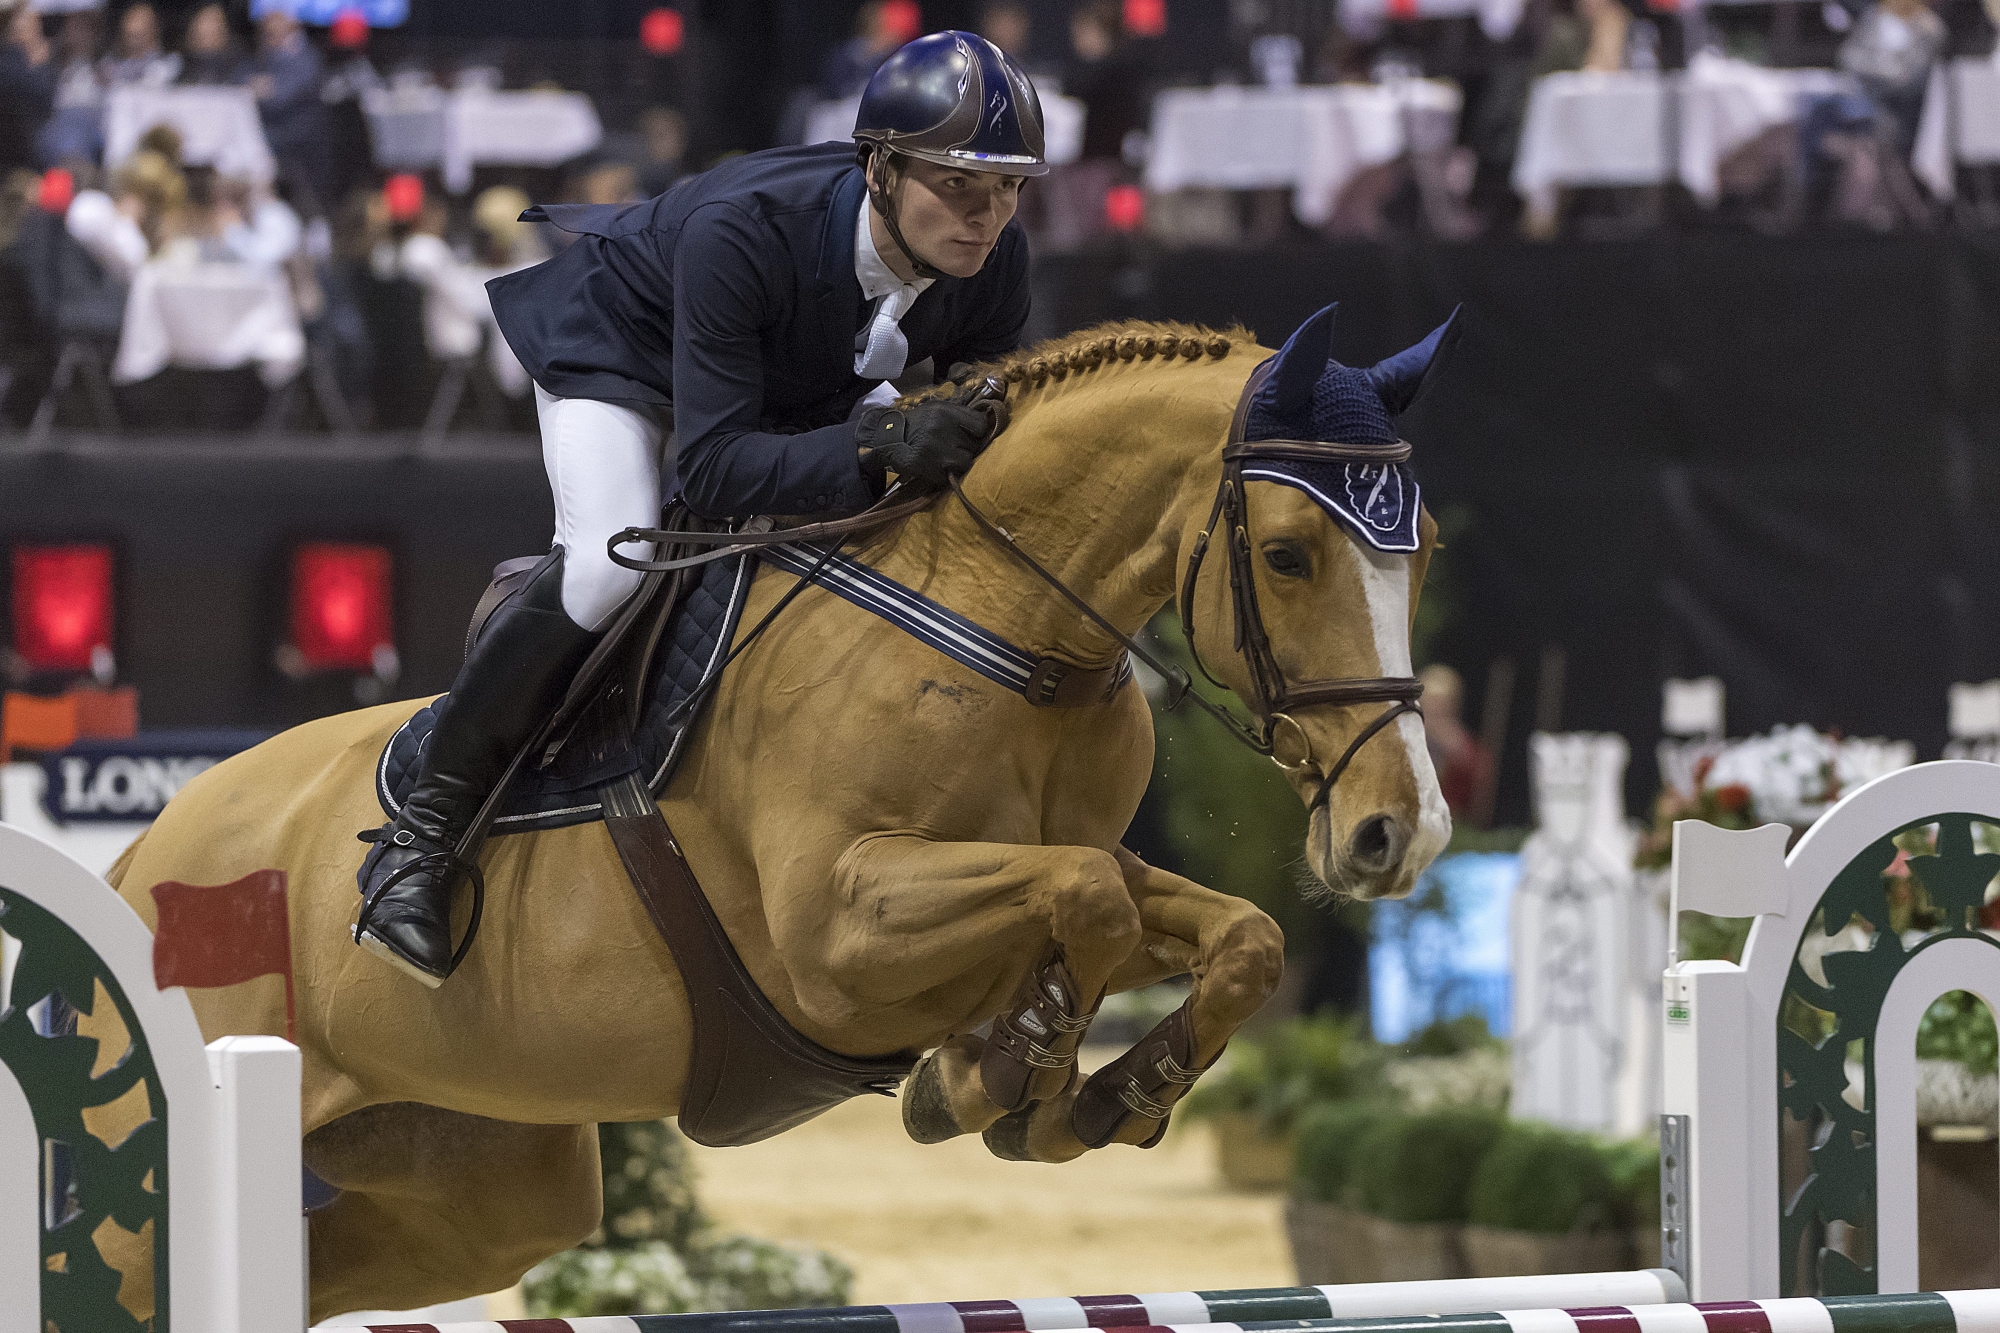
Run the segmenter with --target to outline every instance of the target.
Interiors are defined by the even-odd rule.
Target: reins
[[[1200,694],[1186,669],[1165,660],[1113,624],[1018,544],[1014,536],[972,504],[957,476],[950,478],[951,490],[979,530],[1169,684],[1168,710],[1189,699],[1223,726],[1230,736],[1291,772],[1313,765],[1309,740],[1288,709],[1384,702],[1391,705],[1364,727],[1322,775],[1311,808],[1321,805],[1364,745],[1406,713],[1421,716],[1422,683],[1413,677],[1358,677],[1289,683],[1272,650],[1256,597],[1242,468],[1246,458],[1391,463],[1409,458],[1409,444],[1364,445],[1287,440],[1245,442],[1249,405],[1276,363],[1272,357],[1254,369],[1239,398],[1224,451],[1224,471],[1210,515],[1195,543],[1177,602],[1183,635],[1196,668],[1217,687],[1228,688],[1207,669],[1194,639],[1193,598],[1204,559],[1218,525],[1225,534],[1235,626],[1234,649],[1244,657],[1251,676],[1253,723]],[[1288,723],[1305,742],[1305,754],[1294,763],[1276,755],[1276,732],[1280,722]],[[1004,393],[1004,388],[993,384],[987,391]]]
[[[1277,363],[1272,357],[1253,370],[1238,400],[1223,454],[1223,474],[1207,521],[1197,537],[1177,600],[1183,635],[1196,669],[1217,687],[1227,688],[1207,667],[1195,642],[1193,607],[1196,583],[1215,532],[1223,532],[1234,618],[1234,650],[1243,656],[1250,675],[1252,721],[1201,695],[1189,673],[1117,627],[1019,545],[1014,536],[973,504],[956,475],[948,486],[979,531],[1169,684],[1168,709],[1190,699],[1236,740],[1293,773],[1313,765],[1309,740],[1289,709],[1386,702],[1391,705],[1362,729],[1321,777],[1312,808],[1324,803],[1363,745],[1406,713],[1421,716],[1422,683],[1413,677],[1355,677],[1290,683],[1275,658],[1256,597],[1242,464],[1248,459],[1393,463],[1409,458],[1409,444],[1364,445],[1292,440],[1244,440],[1251,401]],[[821,560],[822,567],[850,534],[877,530],[928,507],[937,496],[933,491],[898,499],[900,484],[868,509],[851,517],[774,530],[707,533],[631,527],[611,537],[608,556],[621,567],[654,574],[683,570],[785,544],[810,544],[833,539]],[[996,436],[1005,423],[1007,385],[995,377],[962,388],[958,399],[993,416]],[[813,578],[805,576],[699,684],[684,708],[707,693],[722,673]],[[644,560],[622,554],[617,547],[641,542],[716,547],[693,555]],[[1293,763],[1276,754],[1279,723],[1289,724],[1304,742],[1305,754]]]

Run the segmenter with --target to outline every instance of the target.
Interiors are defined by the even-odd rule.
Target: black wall
[[[1487,665],[1503,655],[1519,667],[1502,816],[1525,817],[1524,747],[1544,647],[1561,646],[1568,662],[1559,725],[1620,731],[1635,743],[1634,800],[1650,797],[1660,678],[1714,672],[1727,681],[1732,733],[1795,721],[1914,740],[1927,758],[1942,746],[1947,684],[2000,675],[2000,243],[1991,238],[1763,239],[1699,235],[1623,245],[1541,246],[1505,243],[1445,248],[1321,247],[1290,253],[1130,256],[1126,264],[1043,269],[1043,318],[1058,326],[1112,313],[1246,322],[1273,345],[1320,303],[1341,301],[1335,355],[1363,365],[1415,341],[1462,300],[1471,321],[1460,355],[1404,424],[1434,510],[1462,509],[1467,528],[1444,557],[1455,607],[1437,655],[1466,671],[1478,701]]]

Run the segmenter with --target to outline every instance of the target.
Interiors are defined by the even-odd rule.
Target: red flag
[[[171,881],[158,882],[152,890],[158,913],[153,960],[156,985],[202,988],[229,986],[276,972],[285,978],[288,1041],[295,1035],[293,985],[285,871],[265,868],[224,886],[200,886]]]

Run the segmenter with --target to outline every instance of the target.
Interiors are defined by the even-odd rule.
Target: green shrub
[[[1503,1128],[1499,1116],[1475,1109],[1455,1108],[1418,1115],[1386,1117],[1362,1138],[1354,1151],[1352,1181],[1358,1206],[1372,1214],[1403,1223],[1458,1222],[1467,1217],[1468,1191],[1476,1168]]]
[[[1645,1138],[1606,1144],[1601,1151],[1612,1186],[1620,1223],[1632,1227],[1657,1226],[1660,1219],[1660,1153],[1657,1143]]]
[[[1585,1137],[1546,1126],[1520,1122],[1509,1125],[1480,1163],[1471,1183],[1469,1220],[1481,1225],[1530,1232],[1558,1234],[1606,1226],[1616,1221],[1617,1205],[1612,1179],[1600,1149]]]
[[[1233,1042],[1223,1065],[1203,1079],[1182,1103],[1189,1118],[1205,1118],[1236,1111],[1255,1113],[1264,1132],[1278,1136],[1292,1131],[1302,1111],[1318,1103],[1382,1094],[1381,1070],[1385,1053],[1365,1034],[1359,1020],[1318,1016],[1279,1023],[1260,1038]]]
[[[1978,997],[1969,992],[1955,991],[1944,994],[1930,1005],[1921,1019],[1916,1040],[1917,1058],[1956,1060],[1975,1074],[1994,1072],[2000,1045],[1993,1015]]]
[[[1411,1036],[1402,1046],[1402,1054],[1415,1057],[1447,1057],[1478,1049],[1504,1049],[1503,1044],[1493,1036],[1483,1015],[1470,1011],[1451,1019],[1437,1020]]]
[[[1295,1153],[1293,1191],[1299,1198],[1330,1203],[1351,1203],[1354,1166],[1361,1143],[1392,1111],[1382,1105],[1360,1101],[1322,1103],[1307,1110],[1298,1122]]]

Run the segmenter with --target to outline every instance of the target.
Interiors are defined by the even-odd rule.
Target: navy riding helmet
[[[1041,106],[1034,86],[1019,64],[984,37],[962,31],[947,30],[912,40],[889,57],[871,78],[860,105],[854,136],[858,142],[940,165],[1018,176],[1041,176],[1047,172]]]

